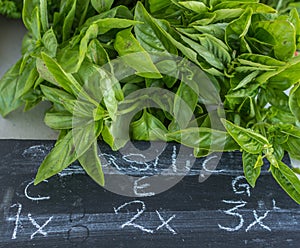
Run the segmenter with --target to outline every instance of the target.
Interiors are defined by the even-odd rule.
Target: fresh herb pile
[[[296,54],[300,46],[300,20],[298,12],[300,5],[298,1],[218,0],[186,1],[168,0],[123,1],[103,0],[67,0],[60,3],[43,0],[24,0],[22,17],[28,33],[24,39],[22,50],[23,56],[0,80],[0,113],[4,116],[25,104],[25,110],[31,109],[41,101],[50,101],[53,107],[45,114],[45,124],[56,130],[61,130],[55,146],[40,167],[35,180],[36,184],[58,173],[77,160],[91,177],[101,185],[105,184],[97,149],[97,139],[106,142],[115,150],[120,149],[127,141],[118,142],[119,137],[112,124],[116,117],[134,111],[134,105],[128,110],[119,111],[118,107],[129,94],[142,89],[157,87],[173,92],[178,97],[171,103],[176,113],[169,114],[161,110],[146,108],[134,117],[131,123],[128,140],[154,140],[175,141],[194,149],[196,158],[215,152],[242,150],[244,171],[247,181],[254,187],[262,166],[269,165],[270,171],[278,184],[300,205],[300,182],[295,171],[281,161],[286,151],[291,158],[300,160],[300,57]],[[204,71],[218,91],[226,117],[221,119],[222,125],[217,129],[211,125],[209,110],[201,96],[181,80],[175,80],[164,73],[166,67],[170,70],[175,69],[170,61],[156,61],[148,54],[157,52],[178,55],[198,66]],[[114,83],[108,73],[100,67],[119,57],[137,52],[143,54],[143,62],[139,64],[127,64],[137,72],[133,76]],[[177,124],[183,118],[177,98],[181,99],[190,107],[195,117],[192,124],[183,129]],[[97,82],[89,82],[90,75],[98,75]],[[146,67],[152,73],[142,73]],[[142,96],[131,101],[142,101]],[[201,80],[196,87],[201,90]],[[79,150],[73,147],[80,144]]]
[[[19,18],[21,17],[22,1],[22,0],[11,1],[9,0],[0,0],[0,14],[11,18]]]

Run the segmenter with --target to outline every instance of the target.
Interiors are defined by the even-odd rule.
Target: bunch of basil
[[[145,0],[140,2],[104,0],[65,0],[56,6],[47,4],[46,0],[24,0],[22,13],[23,21],[28,31],[22,46],[23,57],[0,80],[0,113],[4,116],[24,104],[27,111],[42,101],[51,101],[52,107],[45,115],[45,124],[60,132],[56,145],[41,165],[35,180],[36,184],[58,173],[77,160],[91,177],[101,185],[105,184],[97,149],[97,139],[103,140],[116,150],[125,145],[126,141],[118,142],[118,132],[111,125],[117,117],[135,110],[118,108],[126,96],[138,90],[157,87],[171,91],[178,97],[170,104],[176,113],[171,115],[161,110],[146,108],[134,117],[130,126],[130,138],[134,140],[155,140],[176,141],[193,148],[196,158],[215,152],[239,150],[243,152],[243,163],[246,180],[254,187],[263,165],[268,161],[271,173],[279,184],[300,205],[300,182],[293,170],[281,161],[286,151],[291,157],[300,160],[300,77],[300,58],[295,55],[300,46],[300,19],[296,8],[299,4],[291,1],[263,1],[273,6],[266,5],[256,0],[209,0],[189,1],[167,0]],[[183,82],[165,75],[164,71],[176,69],[170,61],[156,61],[149,54],[157,53],[178,55],[198,66],[204,71],[218,91],[226,117],[222,119],[220,128],[212,128],[209,112],[199,92],[195,92]],[[114,71],[107,72],[101,68],[118,57],[135,53],[143,54],[141,64],[127,64],[136,71],[135,75],[118,82],[112,82]],[[180,104],[177,98],[181,99],[189,106],[195,118],[192,122],[198,126],[188,125],[183,130],[178,124]],[[144,98],[138,96],[130,100],[137,103]],[[89,80],[91,75],[98,75],[97,80]],[[146,67],[152,73],[142,73]]]

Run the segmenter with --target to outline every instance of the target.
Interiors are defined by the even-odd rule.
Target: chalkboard
[[[102,151],[108,161],[120,171],[136,178],[132,185],[136,197],[121,196],[99,186],[90,179],[76,163],[66,170],[37,186],[33,186],[33,180],[38,167],[53,145],[53,141],[4,140],[0,142],[0,247],[170,247],[300,247],[300,208],[280,188],[265,169],[254,190],[250,187],[243,176],[240,152],[222,154],[218,167],[210,169],[218,154],[196,160],[186,176],[172,188],[158,195],[152,195],[142,181],[153,174],[159,173],[169,166],[174,171],[176,164],[188,161],[189,155],[179,158],[186,161],[176,161],[178,150],[176,144],[168,144],[164,151],[157,159],[142,170],[136,169],[141,163],[123,155],[123,158],[101,143]],[[103,166],[108,179],[121,176]],[[212,174],[203,183],[201,179],[203,171]],[[137,146],[144,147],[148,144],[139,142]],[[284,162],[289,163],[287,156]]]

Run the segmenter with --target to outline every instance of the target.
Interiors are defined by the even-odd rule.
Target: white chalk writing
[[[43,197],[40,196],[36,197],[29,196],[28,192],[28,188],[33,184],[34,184],[34,180],[32,180],[32,181],[28,183],[24,190],[24,193],[27,199],[28,198],[30,200],[36,201],[49,200],[50,198],[49,196]],[[44,182],[48,183],[47,179],[46,181],[45,179]]]
[[[146,208],[146,204],[142,201],[136,200],[124,204],[119,207],[114,209],[115,214],[119,214],[120,210],[130,205],[132,205],[137,204],[141,206],[141,208],[137,208],[137,214],[136,214],[128,221],[121,225],[121,229],[127,226],[132,226],[144,232],[152,234],[156,231],[161,230],[159,229],[165,228],[175,235],[177,233],[169,224],[176,216],[175,214],[166,220],[162,217],[162,216],[158,211],[158,210],[155,211],[158,217],[162,224],[160,224],[157,228],[153,230],[145,227],[141,225],[134,223],[137,219],[141,217],[141,215],[145,212]]]
[[[158,230],[164,227],[168,229],[169,231],[175,235],[176,234],[177,234],[175,230],[169,225],[169,222],[176,217],[176,215],[172,215],[166,222],[157,210],[156,211],[156,212],[158,216],[162,223],[161,225],[156,228],[156,230]]]
[[[130,154],[132,153],[125,155],[124,154],[122,158],[127,162],[130,163],[130,167],[134,169],[142,172],[143,171],[147,171],[150,167],[150,163],[149,165],[146,161],[146,157],[144,155],[140,154]],[[136,160],[140,157],[141,159],[141,161]],[[135,164],[140,165],[140,166],[135,166],[132,164]],[[142,165],[142,166],[146,166],[143,168],[139,167]]]
[[[235,194],[245,194],[245,192],[248,196],[249,197],[251,196],[250,187],[250,185],[246,183],[238,184],[238,185],[236,184],[242,180],[245,180],[245,177],[243,176],[239,176],[235,178],[232,182],[232,188]],[[237,186],[240,188],[244,188],[244,190],[239,190],[238,191]]]
[[[102,167],[107,167],[113,165],[114,165],[117,170],[121,171],[121,167],[116,163],[117,159],[116,157],[110,154],[102,153],[104,154],[100,154],[99,157],[101,161]]]
[[[51,217],[41,226],[33,219],[30,213],[29,212],[28,217],[31,222],[38,230],[34,232],[31,236],[31,239],[33,239],[36,234],[40,234],[44,236],[47,236],[47,232],[43,231],[43,230],[51,220],[52,220],[53,216]]]
[[[210,161],[214,159],[218,159],[218,156],[209,156],[211,157],[207,157],[202,164],[202,170],[200,172],[198,181],[201,183],[205,181],[211,174],[216,174],[224,172],[226,170],[217,170],[208,168],[207,165]],[[213,166],[215,167],[218,165],[216,164]]]
[[[171,164],[173,172],[176,173],[177,171],[177,165],[176,167],[177,161],[177,150],[176,146],[173,146],[173,152],[171,157],[172,161],[172,164]]]
[[[276,202],[273,198],[272,202],[273,206],[273,210],[280,210],[280,208],[276,206]]]
[[[246,206],[247,202],[241,200],[239,201],[229,201],[223,200],[224,203],[233,204],[239,204],[233,208],[229,210],[224,211],[225,214],[234,216],[239,218],[240,222],[237,226],[233,227],[225,227],[219,224],[218,225],[220,229],[225,230],[229,232],[232,232],[240,230],[243,226],[244,224],[244,220],[243,215],[237,212],[240,208],[242,208]],[[276,202],[273,198],[272,203],[272,209],[270,210],[266,210],[265,212],[262,216],[258,216],[257,210],[253,210],[253,215],[255,220],[246,227],[245,231],[248,232],[255,226],[259,226],[266,230],[271,231],[271,228],[265,224],[263,222],[271,211],[275,211],[281,209],[276,206]],[[234,193],[238,195],[244,194],[248,195],[246,196],[251,198],[250,185],[246,183],[239,183],[240,181],[245,180],[246,180],[244,176],[237,176],[232,182],[232,188]],[[265,208],[265,202],[261,200],[257,202],[258,208],[260,211]]]
[[[207,158],[206,158],[202,165],[202,167],[206,172],[215,173],[220,173],[226,171],[224,170],[212,170],[208,168],[207,169],[207,165],[211,160],[216,159],[219,157],[217,156],[212,156]]]
[[[240,230],[243,226],[244,224],[244,220],[242,215],[236,212],[234,212],[240,208],[243,208],[248,203],[244,201],[229,201],[223,200],[224,203],[231,204],[237,204],[235,207],[228,210],[224,212],[225,214],[240,218],[239,219],[239,223],[237,226],[233,227],[225,227],[219,224],[218,223],[219,228],[225,230],[229,232],[232,232]]]
[[[246,229],[246,233],[247,232],[253,227],[257,224],[264,228],[265,229],[269,231],[272,231],[270,230],[272,229],[267,226],[263,224],[262,220],[264,220],[266,218],[270,211],[268,210],[265,212],[263,216],[258,217],[256,210],[253,210],[253,214],[255,218],[255,221],[250,224]]]
[[[22,209],[22,204],[18,203],[13,205],[12,204],[11,208],[17,207],[18,208],[16,216],[14,230],[13,229],[12,239],[16,239],[17,238],[17,234],[18,228],[20,224],[20,216]]]
[[[153,230],[149,229],[146,228],[138,224],[134,223],[133,222],[139,218],[142,215],[146,208],[145,203],[141,201],[137,200],[136,201],[132,201],[128,203],[126,203],[122,205],[116,209],[115,207],[114,210],[117,215],[118,214],[120,210],[124,208],[129,205],[136,204],[137,204],[141,205],[141,209],[137,209],[137,214],[136,214],[128,221],[121,225],[121,228],[123,228],[127,226],[132,226],[138,229],[139,229],[144,232],[149,233],[153,233]]]
[[[153,196],[156,194],[153,192],[139,192],[139,190],[141,190],[145,189],[151,185],[149,183],[145,183],[140,185],[138,185],[139,182],[150,177],[145,176],[140,178],[135,181],[134,182],[134,192],[136,196],[141,197],[148,197]]]

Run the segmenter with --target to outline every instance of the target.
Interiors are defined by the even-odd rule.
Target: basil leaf
[[[137,25],[141,23],[142,22],[137,21],[119,18],[103,18],[100,16],[98,16],[98,18],[91,21],[87,20],[87,22],[82,26],[82,30],[86,30],[89,27],[94,24],[97,25],[98,29],[98,35],[104,34],[113,29],[120,29],[127,28],[133,25]]]
[[[243,165],[245,177],[248,183],[253,187],[255,187],[256,182],[261,172],[261,167],[263,164],[262,156],[260,155],[255,155],[244,151],[243,154]]]
[[[72,28],[74,20],[75,17],[77,0],[72,0],[74,1],[68,0],[67,1],[66,6],[68,6],[67,8],[69,9],[64,19],[62,29],[62,40],[65,41],[69,39],[71,35],[72,31]]]
[[[57,141],[56,145],[46,157],[42,164],[40,166],[37,173],[34,183],[36,185],[45,180],[60,172],[66,168],[80,157],[90,148],[101,132],[102,128],[102,122],[97,122],[95,123],[91,121],[85,125],[80,125],[67,133],[61,140]],[[81,124],[85,123],[83,121]]]
[[[31,31],[32,35],[35,40],[40,40],[41,38],[41,30],[40,13],[39,8],[38,6],[34,8],[32,13],[31,14],[31,19],[30,28],[29,30]]]
[[[147,1],[149,2],[149,8],[151,13],[159,12],[163,10],[170,6],[171,0],[151,0]]]
[[[208,128],[204,128],[189,128],[182,130],[166,134],[166,136],[169,140],[178,142],[188,147],[214,152],[227,151],[234,151],[239,149],[239,147],[235,141],[225,132]]]
[[[48,111],[45,115],[44,121],[46,125],[55,130],[57,130],[72,129],[73,125],[72,121],[73,119],[73,117],[71,113],[69,112],[56,112]]]
[[[87,49],[87,53],[86,55],[87,57],[92,63],[97,65],[102,66],[106,65],[110,60],[109,56],[107,52],[103,46],[98,39],[94,39],[92,40],[91,40]]]
[[[51,102],[55,103],[62,104],[67,100],[75,100],[75,97],[72,95],[62,90],[56,88],[50,87],[44,85],[40,85],[40,87],[42,91],[44,96]]]
[[[91,2],[92,6],[96,9],[98,13],[101,13],[111,9],[111,7],[114,2],[114,0],[91,0]]]
[[[44,33],[49,29],[48,14],[47,5],[47,1],[45,0],[41,0],[39,1],[40,3],[40,17],[42,29]]]
[[[244,51],[248,51],[245,48],[246,45],[244,40],[243,39],[246,35],[248,32],[249,28],[251,24],[251,18],[253,13],[253,9],[249,7],[244,12],[239,18],[231,22],[226,28],[225,35],[225,39],[227,44],[234,49]]]
[[[98,145],[96,140],[92,145],[82,156],[78,158],[78,160],[85,171],[95,182],[102,186],[106,185],[105,184],[105,181],[104,176],[101,165],[101,162],[99,158],[98,151]]]
[[[264,148],[269,145],[269,141],[263,136],[257,133],[252,130],[243,128],[228,121],[222,118],[222,122],[228,132],[235,141],[240,145],[242,149],[251,154],[261,154]]]
[[[97,106],[99,104],[89,96],[82,88],[82,87],[77,81],[70,73],[66,73],[60,65],[53,59],[44,53],[42,53],[42,57],[45,64],[50,73],[51,73],[56,85],[61,87],[69,93],[72,94],[77,97],[79,96],[89,101]],[[39,76],[43,77],[43,74]],[[47,73],[46,78],[48,75]]]
[[[286,66],[281,69],[283,70],[279,70],[273,75],[268,80],[268,86],[271,87],[281,90],[286,90],[293,86],[294,85],[299,82],[300,78],[300,74],[296,72],[300,69],[300,62],[297,61],[295,64],[290,61]]]
[[[161,121],[157,119],[157,118],[146,111],[143,111],[143,115],[140,119],[136,121],[131,123],[130,126],[131,137],[135,140],[149,141],[160,140],[165,140],[165,135],[167,132],[167,130]]]
[[[285,190],[287,194],[299,204],[300,204],[300,182],[298,178],[292,170],[286,165],[283,162],[279,162],[279,168],[277,168],[273,166],[271,166],[271,171],[273,176],[280,186]]]
[[[153,63],[150,56],[135,38],[131,32],[131,29],[125,29],[125,30],[118,32],[114,45],[116,50],[120,56],[125,56],[123,61],[131,67],[136,70],[136,75],[146,78],[162,78],[160,73]],[[126,56],[125,55],[131,54],[136,53],[136,55]]]
[[[22,19],[25,26],[28,30],[30,30],[32,29],[32,25],[31,27],[33,21],[32,18],[32,14],[34,11],[34,9],[39,7],[39,4],[40,0],[24,0],[22,12]],[[35,14],[37,15],[37,12],[35,11],[36,12]]]
[[[184,7],[193,11],[197,13],[207,12],[208,10],[208,8],[204,3],[195,1],[187,1],[183,2],[179,2],[180,5],[184,6]]]
[[[17,97],[18,89],[18,83],[20,76],[19,77],[19,72],[22,61],[23,60],[19,60],[15,65],[6,72],[0,81],[0,114],[5,117],[8,114],[19,107],[23,104],[23,101],[19,98]]]
[[[182,40],[186,43],[200,55],[206,62],[215,67],[218,69],[222,70],[224,69],[224,65],[223,64],[215,55],[216,54],[211,53],[207,48],[192,40],[183,36],[181,36]]]
[[[42,38],[42,42],[44,46],[45,50],[45,53],[52,57],[56,57],[55,56],[57,52],[58,44],[58,40],[57,42],[56,36],[52,28],[45,32]]]
[[[282,20],[277,20],[273,21],[261,21],[254,24],[255,38],[261,41],[266,41],[265,32],[273,38],[275,43],[273,46],[275,58],[283,61],[287,61],[293,57],[296,50],[296,38],[295,29],[292,23],[288,21]]]
[[[141,2],[138,2],[135,8],[135,20],[142,23],[135,25],[134,30],[136,37],[139,42],[144,48],[147,52],[161,52],[165,53],[168,52],[172,54],[177,54],[177,50],[175,46],[171,43],[168,40],[165,36],[165,32],[157,23],[153,17],[151,17],[144,7]]]
[[[300,123],[300,85],[298,82],[297,86],[296,84],[292,90],[291,89],[289,100],[289,107],[291,111]]]
[[[181,82],[181,83],[176,93],[176,95],[174,101],[174,107],[173,109],[175,120],[180,126],[181,128],[185,128],[188,124],[192,117],[198,102],[198,96],[196,92],[184,82]]]

